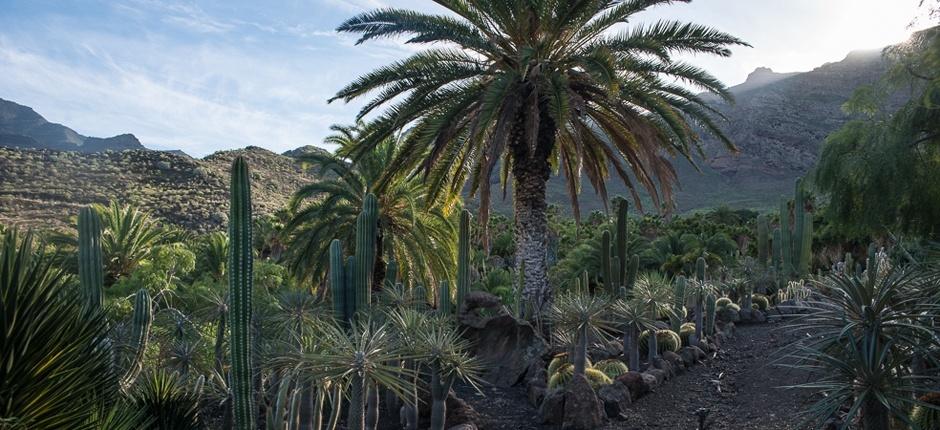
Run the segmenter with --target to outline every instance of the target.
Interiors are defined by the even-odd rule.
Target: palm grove
[[[242,157],[233,162],[229,231],[198,235],[168,226],[133,207],[115,203],[81,209],[74,233],[0,231],[0,412],[0,429],[103,428],[374,429],[394,417],[406,428],[447,428],[455,385],[477,387],[492,370],[467,335],[481,297],[493,297],[497,305],[485,311],[510,316],[518,327],[528,327],[552,352],[536,375],[546,403],[582,385],[599,394],[630,373],[655,368],[682,349],[713,349],[729,322],[797,309],[791,327],[818,334],[798,342],[780,362],[819,373],[820,379],[803,385],[827,394],[806,411],[805,419],[822,426],[836,417],[846,426],[932,428],[940,422],[936,325],[940,304],[937,237],[936,180],[938,30],[926,30],[884,56],[894,65],[881,81],[860,89],[845,108],[862,116],[826,139],[818,168],[770,213],[722,208],[680,217],[630,216],[628,199],[607,196],[607,179],[625,182],[634,206],[668,211],[677,177],[671,163],[700,154],[700,133],[709,133],[735,151],[720,129],[721,115],[703,99],[702,92],[732,101],[724,85],[704,70],[675,58],[684,54],[728,55],[746,42],[706,26],[668,21],[633,25],[635,14],[671,0],[577,1],[439,1],[446,16],[389,8],[363,13],[342,23],[337,31],[358,34],[360,42],[397,37],[429,48],[355,79],[331,100],[366,102],[351,126],[332,126],[334,153],[310,152],[297,159],[321,178],[299,189],[286,207],[272,216],[252,216],[249,167]],[[547,181],[553,173],[565,177],[573,219],[546,202]],[[582,215],[577,200],[585,177],[613,212]],[[512,218],[490,211],[492,194],[512,195]],[[597,428],[597,417],[562,417],[568,428]],[[884,106],[900,87],[914,89],[897,112]],[[617,356],[592,361],[594,344],[614,343]],[[461,200],[466,193],[476,198],[479,219],[473,220]],[[904,171],[904,180],[886,179]]]

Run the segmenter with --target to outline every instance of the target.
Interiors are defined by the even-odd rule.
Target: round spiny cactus
[[[679,334],[669,329],[661,329],[656,331],[657,348],[657,352],[661,354],[666,351],[676,352],[681,348],[682,342]],[[639,338],[639,346],[641,355],[647,355],[649,351],[648,341],[649,331],[648,330],[641,332]]]
[[[918,428],[923,430],[930,429],[936,429],[940,428],[940,410],[935,408],[940,408],[940,392],[933,392],[925,395],[917,399],[921,402],[936,406],[931,408],[920,405],[915,406],[911,414],[911,420]]]
[[[565,385],[570,380],[574,373],[574,366],[571,364],[566,364],[558,369],[555,373],[550,376],[548,383],[548,389],[553,390],[559,388]]]
[[[598,362],[593,368],[599,370],[612,379],[624,374],[629,371],[628,365],[617,359],[609,359]]]
[[[718,309],[723,309],[727,307],[729,305],[733,304],[732,300],[730,298],[724,297],[720,298],[716,300],[716,305]]]
[[[734,303],[731,303],[721,308],[722,309],[728,310],[732,310],[736,312],[739,312],[741,308],[740,307],[740,306]]]
[[[753,294],[752,297],[752,303],[758,306],[758,310],[765,311],[769,308],[770,302],[769,304],[769,300],[766,296],[759,294]]]
[[[548,366],[547,373],[550,375],[554,375],[559,369],[565,365],[569,364],[568,358],[566,353],[562,353],[554,356],[550,362]]]
[[[603,372],[598,369],[594,368],[586,368],[585,371],[585,376],[590,384],[592,388],[597,389],[605,385],[608,385],[612,383],[612,379]]]
[[[695,334],[695,324],[690,322],[691,323],[686,323],[682,325],[679,334],[682,345],[689,345],[689,338]]]

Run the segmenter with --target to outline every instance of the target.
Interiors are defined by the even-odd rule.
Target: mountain
[[[124,134],[108,138],[86,137],[63,125],[49,122],[31,108],[8,100],[0,99],[0,146],[6,147],[40,149],[50,149],[64,151],[76,151],[88,153],[110,150],[117,151],[146,149],[133,134]]]
[[[41,149],[0,148],[0,224],[48,228],[64,228],[83,205],[94,203],[107,203],[112,200],[133,203],[172,224],[194,231],[207,231],[223,228],[227,220],[229,172],[232,161],[238,154],[247,158],[252,173],[252,199],[256,214],[270,214],[284,207],[293,192],[302,185],[316,179],[303,171],[291,158],[257,147],[218,152],[200,160],[170,152],[141,150],[114,151],[90,153]]]

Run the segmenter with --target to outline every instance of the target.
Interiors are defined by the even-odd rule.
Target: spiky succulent
[[[682,342],[679,334],[669,329],[656,330],[657,348],[657,352],[661,354],[666,351],[676,352],[681,348]],[[649,330],[646,330],[640,333],[640,349],[641,354],[647,354],[649,349],[647,341],[649,336]]]
[[[594,365],[593,368],[599,370],[612,379],[624,374],[628,372],[629,370],[628,366],[619,359],[607,359],[599,362]]]

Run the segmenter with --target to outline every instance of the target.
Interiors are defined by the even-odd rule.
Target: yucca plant
[[[549,312],[549,317],[554,327],[562,337],[573,343],[569,346],[573,349],[573,357],[574,373],[583,375],[586,369],[587,353],[587,346],[591,340],[602,340],[606,338],[606,332],[614,329],[614,324],[610,317],[610,299],[603,296],[591,295],[585,292],[567,292],[556,298]]]
[[[820,424],[840,411],[844,405],[851,405],[844,422],[850,423],[858,419],[863,430],[888,429],[891,419],[910,424],[908,415],[914,405],[917,393],[928,391],[940,381],[936,374],[918,374],[911,368],[915,358],[930,360],[930,369],[938,365],[928,352],[940,346],[932,321],[940,314],[940,308],[931,297],[935,292],[935,280],[925,276],[922,270],[910,267],[892,269],[875,277],[835,274],[823,279],[820,290],[823,294],[802,303],[810,312],[796,319],[792,326],[795,330],[814,332],[816,336],[798,341],[782,359],[796,360],[792,365],[815,373],[814,381],[798,385],[825,394],[807,412],[807,418]]]
[[[640,275],[632,292],[632,299],[636,307],[642,311],[648,320],[655,321],[665,317],[674,316],[674,291],[671,278],[656,272]],[[651,364],[657,356],[658,349],[656,336],[648,336],[648,360]]]
[[[0,363],[0,427],[32,429],[92,429],[98,427],[95,421],[108,416],[106,405],[114,401],[117,393],[118,379],[112,367],[112,349],[107,337],[108,327],[104,313],[99,309],[86,309],[84,300],[74,290],[66,288],[70,280],[69,276],[53,266],[50,256],[44,253],[41,246],[35,246],[32,233],[21,235],[14,229],[5,233],[0,241]]]
[[[142,376],[135,385],[129,396],[129,401],[134,407],[143,412],[144,416],[152,421],[151,426],[146,428],[157,430],[180,430],[201,429],[202,425],[199,418],[199,401],[201,394],[201,382],[189,384],[177,373],[164,370],[153,370]]]
[[[419,360],[428,367],[430,375],[429,383],[432,401],[430,430],[444,430],[446,418],[446,398],[455,381],[459,380],[475,384],[477,377],[481,370],[480,364],[470,353],[471,345],[449,319],[434,316],[431,321],[423,326],[418,338]]]
[[[624,298],[620,298],[611,305],[611,313],[615,322],[622,328],[623,346],[623,358],[628,361],[630,369],[639,369],[640,365],[640,355],[639,338],[642,331],[654,328],[654,320],[649,318],[645,309],[629,299]]]

